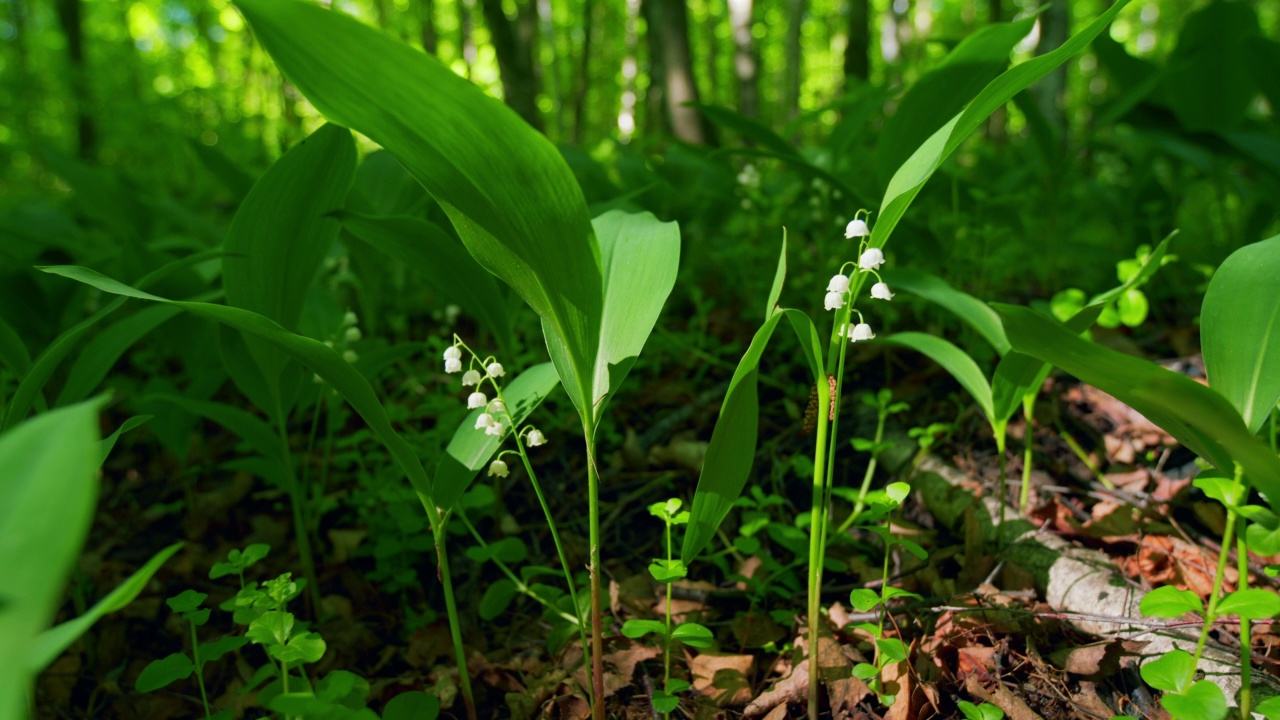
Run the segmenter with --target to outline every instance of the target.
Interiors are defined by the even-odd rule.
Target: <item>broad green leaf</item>
[[[787,266],[786,256],[787,252],[787,232],[784,226],[782,243],[777,266],[766,304],[765,317],[766,322],[778,307],[778,303],[785,281]]]
[[[492,275],[481,267],[462,245],[440,227],[426,220],[410,216],[375,217],[345,211],[341,216],[344,228],[358,239],[420,273],[437,291],[458,304],[501,343],[505,343],[511,332],[510,320],[507,312],[506,295]]]
[[[479,615],[484,620],[491,620],[501,615],[508,607],[518,592],[517,586],[509,578],[500,578],[486,588],[481,598],[478,608]]]
[[[138,692],[145,693],[154,691],[165,687],[174,682],[188,678],[195,671],[195,666],[190,658],[184,653],[178,652],[153,661],[146,666],[139,675],[135,684],[135,688]]]
[[[1230,401],[1240,414],[1250,432],[1257,433],[1280,398],[1280,294],[1277,290],[1277,280],[1280,276],[1280,235],[1243,247],[1230,255],[1216,271],[1205,294],[1201,315],[1201,337],[1205,364],[1210,386]]]
[[[288,332],[276,323],[258,314],[232,307],[203,303],[168,300],[133,288],[89,269],[72,266],[42,267],[44,271],[80,281],[109,293],[174,305],[270,342],[289,353],[293,358],[319,375],[348,401],[387,449],[423,499],[432,497],[430,481],[414,450],[392,427],[385,411],[372,387],[365,378],[332,349],[315,340]]]
[[[343,206],[355,172],[355,146],[349,130],[328,123],[289,150],[260,177],[239,207],[228,231],[222,277],[228,304],[267,317],[291,332],[297,332],[307,290],[313,283],[322,262],[339,231],[340,222],[330,214]],[[273,344],[248,336],[244,340],[266,382],[273,406],[262,408],[274,416],[286,411],[280,388],[281,376],[291,357]],[[232,379],[241,384],[235,372]]]
[[[1214,2],[1186,15],[1176,47],[1170,55],[1161,91],[1163,97],[1185,129],[1194,132],[1219,132],[1232,130],[1244,120],[1247,109],[1257,92],[1250,68],[1261,60],[1250,53],[1247,41],[1262,35],[1256,12],[1248,2]]]
[[[420,691],[408,691],[397,695],[389,701],[383,711],[382,720],[434,720],[439,716],[440,704],[436,697]]]
[[[471,411],[460,423],[436,468],[433,490],[433,499],[442,510],[452,509],[479,472],[486,467],[505,439],[487,434],[482,430],[475,429],[475,420],[484,409],[478,408]],[[503,393],[514,428],[519,428],[529,416],[561,382],[556,370],[550,363],[542,363],[526,370],[504,387]]]
[[[255,452],[283,467],[287,461],[280,436],[268,422],[250,412],[226,403],[196,400],[178,396],[156,396],[154,400],[173,404],[195,415],[206,418],[232,432],[247,444]]]
[[[858,588],[851,591],[850,598],[850,603],[853,608],[860,612],[865,612],[870,610],[880,604],[882,600],[880,593],[870,589],[864,588]]]
[[[1014,96],[1048,74],[1084,48],[1127,6],[1129,0],[1119,0],[1100,16],[1054,50],[1010,68],[988,84],[967,107],[929,137],[896,172],[890,181],[874,226],[870,245],[883,248],[895,228],[922,187],[944,161],[997,109],[1003,106]]]
[[[696,648],[707,648],[713,644],[714,636],[708,628],[696,623],[686,622],[675,627],[672,631],[672,639]]]
[[[1247,477],[1263,494],[1273,506],[1280,501],[1280,459],[1250,433],[1231,404],[1215,391],[1188,378],[1141,359],[1101,347],[1078,337],[1061,325],[1029,309],[1016,306],[996,305],[1014,349],[1037,357],[1123,401],[1220,469],[1232,468],[1233,461],[1241,464]]]
[[[927,272],[910,269],[899,269],[881,273],[893,291],[903,290],[920,296],[954,313],[958,318],[972,326],[1002,356],[1008,352],[1010,347],[998,315],[984,302],[952,287],[942,279]]]
[[[0,565],[5,571],[0,590],[0,686],[0,717],[25,717],[33,675],[44,665],[31,662],[43,631],[56,616],[69,577],[82,548],[92,520],[97,494],[98,440],[97,417],[99,402],[92,401],[45,413],[0,435]]]
[[[1216,684],[1206,679],[1194,683],[1182,693],[1175,694],[1167,693],[1161,697],[1161,704],[1175,720],[1223,720],[1228,714],[1227,700],[1221,688]]]
[[[993,408],[997,419],[1007,422],[1027,398],[1034,398],[1041,390],[1052,366],[1026,354],[1011,350],[1001,358],[996,368],[992,381]],[[1079,334],[1089,329],[1097,319],[1102,310],[1102,305],[1091,305],[1082,309],[1064,323],[1069,331]]]
[[[796,148],[766,125],[730,108],[698,103],[688,103],[689,106],[697,110],[715,124],[731,130],[769,150],[784,155],[799,156]]]
[[[571,398],[580,410],[589,409],[604,290],[600,250],[594,238],[586,205],[576,179],[554,146],[502,103],[490,97],[432,57],[342,13],[297,0],[243,0],[237,4],[253,27],[255,36],[297,88],[330,120],[368,136],[396,157],[442,206],[467,248],[480,264],[513,288],[541,316],[549,334],[566,347],[568,364],[556,363]]]
[[[1274,696],[1257,704],[1253,710],[1261,714],[1268,720],[1280,720],[1280,696]]]
[[[1215,615],[1237,615],[1243,620],[1256,620],[1270,618],[1280,613],[1280,597],[1271,589],[1250,589],[1238,590],[1227,595],[1219,603],[1215,609]]]
[[[1260,555],[1274,555],[1280,552],[1280,527],[1270,528],[1259,523],[1250,523],[1246,529],[1246,542],[1248,549]]]
[[[743,490],[753,463],[758,433],[758,370],[761,357],[783,313],[779,312],[772,315],[757,332],[732,377],[705,455],[691,510],[691,518],[684,537],[681,559],[688,565],[709,542]],[[826,401],[826,382],[818,383],[820,394],[820,408]]]
[[[611,211],[592,220],[599,246],[604,280],[603,309],[590,409],[597,421],[607,404],[606,399],[615,394],[642,350],[675,283],[680,257],[680,232],[675,222],[665,223],[648,213],[636,214]],[[585,419],[589,409],[580,407],[579,411]]]
[[[637,619],[632,618],[623,623],[622,634],[631,639],[638,639],[652,633],[662,636],[666,636],[666,627],[664,623],[656,620]]]
[[[286,717],[327,717],[338,708],[335,704],[316,697],[314,693],[308,692],[290,692],[275,695],[265,702],[267,709],[279,713]]]
[[[876,644],[878,652],[878,661],[881,666],[906,660],[909,655],[908,648],[904,642],[896,638],[888,638],[876,640]]]
[[[1205,609],[1201,598],[1195,593],[1189,590],[1180,590],[1172,586],[1165,586],[1156,589],[1145,595],[1140,604],[1140,611],[1143,615],[1166,618],[1180,618],[1187,612],[1203,613]]]
[[[967,105],[970,101],[1005,69],[1012,49],[1035,27],[1036,18],[1032,16],[1010,23],[996,23],[987,25],[966,37],[931,70],[914,83],[902,98],[894,115],[887,120],[875,144],[874,165],[877,177],[885,182],[923,141]]]
[[[124,422],[113,432],[101,441],[100,446],[100,454],[99,467],[104,463],[121,435],[134,429],[144,424],[154,417],[150,415],[130,417]]]
[[[667,560],[654,560],[649,566],[650,575],[658,582],[663,583],[669,583],[687,576],[687,568],[683,562],[679,559]]]
[[[912,332],[902,332],[883,338],[883,342],[913,350],[924,354],[947,370],[976,401],[993,427],[998,423],[994,413],[991,387],[982,371],[972,359],[958,347],[947,341],[924,333]]]
[[[25,344],[18,333],[7,323],[0,319],[0,362],[4,363],[15,376],[22,377],[28,373],[31,363],[31,359]]]
[[[1176,649],[1168,652],[1159,658],[1143,664],[1140,669],[1140,674],[1144,681],[1154,688],[1175,693],[1180,691],[1188,686],[1194,667],[1194,657],[1185,650]]]

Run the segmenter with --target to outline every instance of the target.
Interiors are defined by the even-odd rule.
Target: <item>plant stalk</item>
[[[808,720],[818,720],[819,706],[818,680],[820,676],[815,667],[818,658],[819,618],[819,607],[820,601],[818,580],[823,554],[821,526],[824,507],[825,484],[828,443],[829,401],[829,386],[825,377],[819,380],[819,399],[820,403],[816,433],[810,533],[808,593],[808,628],[810,675],[808,702]]]
[[[195,622],[189,622],[192,644],[192,656],[199,689],[206,719],[211,715],[205,684],[203,678],[203,663],[200,656]]]
[[[592,681],[592,720],[605,720],[604,705],[603,632],[601,606],[601,575],[599,484],[595,455],[594,428],[588,425],[585,430],[588,460],[590,561],[592,650],[591,655]]]
[[[468,720],[477,720],[475,704],[461,636],[460,621],[455,601],[446,544],[447,532],[447,516],[443,516],[427,499],[421,498],[427,509],[433,532],[437,554],[439,577],[444,590],[446,609],[459,677],[466,713]]]
[[[1241,618],[1239,631],[1241,647],[1241,678],[1242,682],[1239,696],[1240,718],[1251,718],[1251,684],[1252,664],[1251,641],[1251,621],[1245,618]],[[1248,552],[1245,537],[1245,526],[1242,522],[1236,529],[1237,545],[1237,566],[1239,581],[1238,589],[1248,589]]]
[[[1029,493],[1031,477],[1033,442],[1033,429],[1035,394],[1023,398],[1023,407],[1025,423],[1024,440],[1024,458],[1020,491],[1019,504],[1020,511],[1025,517],[1029,509]]]

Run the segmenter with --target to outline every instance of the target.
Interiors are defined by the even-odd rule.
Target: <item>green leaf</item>
[[[248,638],[241,636],[224,636],[216,640],[199,644],[199,655],[203,664],[216,661],[228,653],[240,649],[249,643]]]
[[[1221,600],[1215,609],[1215,615],[1237,615],[1242,620],[1256,620],[1270,618],[1280,613],[1280,598],[1273,590],[1261,589],[1243,589],[1230,593]]]
[[[992,379],[993,408],[998,421],[1007,422],[1023,403],[1039,394],[1052,367],[1048,364],[1026,354],[1010,350],[998,363]],[[1082,308],[1063,323],[1068,330],[1077,334],[1083,333],[1095,322],[1102,310],[1100,304]]]
[[[967,720],[1001,720],[1005,716],[1003,711],[998,706],[988,703],[984,703],[977,705],[964,701],[958,701],[957,705]]]
[[[1176,47],[1170,55],[1160,93],[1185,129],[1194,132],[1218,132],[1231,130],[1242,122],[1257,91],[1250,69],[1261,60],[1249,52],[1248,40],[1262,35],[1256,11],[1246,2],[1214,2],[1186,15]]]
[[[1010,68],[988,84],[966,108],[927,139],[897,171],[890,181],[874,226],[870,246],[883,248],[905,212],[928,180],[940,166],[986,118],[1020,92],[1048,74],[1084,48],[1102,31],[1127,4],[1129,0],[1119,0],[1095,20],[1054,50]]]
[[[222,277],[228,304],[267,317],[291,332],[297,332],[305,296],[342,224],[330,214],[342,207],[355,174],[355,146],[349,130],[328,123],[286,152],[260,177],[241,204],[228,231]],[[245,337],[248,350],[265,379],[273,405],[262,408],[273,416],[283,411],[280,377],[290,358],[285,351],[256,337]],[[233,372],[237,385],[243,385]]]
[[[922,599],[921,595],[890,585],[885,585],[883,592],[883,599],[886,601],[899,597],[903,597],[917,599]]]
[[[706,453],[692,505],[690,522],[684,537],[681,557],[687,566],[709,542],[743,490],[753,463],[758,433],[758,370],[761,357],[783,313],[773,314],[756,333],[733,375]],[[820,408],[825,402],[827,384],[818,383]]]
[[[874,166],[878,177],[886,181],[920,144],[964,107],[1006,67],[1011,50],[1029,33],[1037,21],[1033,15],[1015,22],[990,24],[967,36],[931,70],[914,83],[901,100],[895,114],[886,121],[875,144]]]
[[[1241,464],[1247,477],[1273,504],[1280,501],[1280,459],[1250,433],[1231,404],[1216,392],[1190,379],[1141,359],[1103,348],[1078,337],[1059,324],[1028,309],[1016,306],[996,305],[1014,348],[1056,366],[1124,402],[1220,469],[1232,468],[1233,461]]]
[[[106,461],[121,435],[132,430],[137,428],[151,420],[155,416],[149,415],[142,415],[128,418],[114,431],[100,442],[99,460],[98,465],[100,466]]]
[[[139,675],[135,683],[135,688],[138,692],[145,693],[154,691],[165,687],[174,682],[188,678],[195,670],[195,666],[190,658],[184,653],[178,652],[153,661],[146,666]]]
[[[679,703],[679,698],[660,690],[655,690],[651,696],[651,700],[654,710],[660,713],[667,714],[675,710]]]
[[[420,691],[408,691],[397,695],[389,701],[383,711],[382,720],[434,720],[439,716],[440,704],[436,697]]]
[[[16,377],[23,377],[30,371],[31,359],[28,350],[20,335],[7,323],[0,318],[0,360]]]
[[[291,664],[300,662],[305,663],[311,663],[318,662],[323,656],[326,650],[326,644],[319,634],[312,632],[292,636],[285,645],[269,645],[268,650],[271,655],[280,661]]]
[[[1156,589],[1145,595],[1140,604],[1140,611],[1143,615],[1148,616],[1167,618],[1180,618],[1187,612],[1204,613],[1205,609],[1201,598],[1195,593],[1189,590],[1180,590],[1172,586],[1165,586]]]
[[[783,155],[800,156],[794,146],[766,125],[730,108],[700,103],[686,103],[690,107],[697,110],[717,125],[733,130],[746,139],[753,141],[762,147]]]
[[[852,676],[865,681],[878,676],[881,671],[873,664],[865,663],[857,663],[852,670]]]
[[[696,623],[686,622],[679,625],[672,630],[672,638],[692,647],[699,648],[707,648],[713,644],[714,636],[708,628]]]
[[[908,648],[901,640],[893,638],[875,640],[879,655],[878,661],[881,666],[899,662],[906,660],[909,655]]]
[[[164,306],[155,306],[142,309],[107,328],[97,336],[79,352],[56,402],[57,407],[84,400],[98,387],[126,351],[147,335],[181,312],[180,309]]]
[[[167,599],[166,603],[174,613],[179,613],[189,612],[198,609],[208,596],[207,594],[188,589],[178,595]]]
[[[1280,398],[1280,292],[1276,292],[1276,278],[1280,276],[1280,235],[1243,247],[1231,254],[1216,271],[1205,294],[1201,315],[1201,335],[1205,366],[1211,387],[1225,397],[1237,409],[1251,434],[1258,431]]]
[[[520,563],[528,557],[528,550],[526,544],[519,537],[507,537],[483,546],[474,546],[467,548],[466,554],[469,559],[481,563],[496,559],[506,564],[513,564]]]
[[[1259,523],[1250,523],[1246,529],[1246,542],[1248,549],[1261,555],[1274,555],[1280,552],[1280,527],[1269,528]]]
[[[1194,669],[1194,657],[1189,653],[1179,648],[1168,652],[1159,658],[1143,664],[1140,669],[1142,679],[1154,688],[1175,693],[1187,687]]]
[[[677,559],[669,560],[662,559],[654,560],[649,566],[649,571],[651,575],[657,582],[664,583],[669,583],[682,578],[686,577],[688,571],[686,566],[681,560]]]
[[[392,427],[385,411],[368,381],[336,352],[318,341],[286,331],[276,323],[258,314],[232,307],[195,302],[173,301],[140,291],[89,269],[71,266],[41,268],[46,272],[64,276],[87,284],[109,293],[174,305],[270,342],[289,353],[292,357],[318,374],[348,401],[387,449],[423,499],[431,497],[430,482],[414,450]]]
[[[344,228],[361,241],[422,274],[429,284],[443,295],[459,304],[467,314],[472,315],[479,326],[490,333],[501,343],[507,343],[512,329],[507,309],[506,296],[492,274],[481,267],[463,245],[434,223],[412,216],[375,217],[347,211],[340,214]]]
[[[330,120],[366,135],[394,155],[438,201],[470,252],[481,265],[508,284],[542,317],[550,342],[562,343],[567,353],[555,362],[571,399],[582,412],[589,409],[604,287],[600,250],[594,239],[586,205],[576,179],[554,146],[509,109],[433,58],[339,12],[295,0],[243,0],[237,4],[253,27],[254,35],[297,88]]]
[[[1268,720],[1280,720],[1280,696],[1274,696],[1257,704],[1254,708],[1254,711],[1261,714]]]
[[[778,307],[778,303],[785,281],[787,266],[786,258],[787,248],[787,232],[784,226],[782,243],[777,266],[766,304],[765,317],[766,322]]]
[[[860,612],[866,612],[879,605],[882,601],[881,594],[871,589],[863,588],[858,588],[851,591],[850,598],[850,603],[853,608]]]
[[[1117,298],[1116,307],[1120,322],[1129,327],[1138,327],[1146,320],[1149,309],[1149,304],[1145,294],[1139,289],[1129,289]]]
[[[901,290],[918,295],[941,307],[946,309],[971,326],[1002,356],[1011,349],[999,317],[985,302],[952,287],[942,279],[929,273],[912,269],[896,269],[882,272],[885,282],[895,291]]]
[[[668,693],[677,694],[687,691],[691,687],[691,683],[687,680],[676,678],[671,678],[667,681],[666,690]]]
[[[475,421],[484,408],[478,408],[471,411],[460,423],[437,466],[432,496],[438,507],[445,511],[452,509],[479,472],[486,468],[506,437],[495,437],[475,428]],[[549,362],[529,367],[503,388],[503,393],[514,428],[518,428],[561,382],[556,370]]]
[[[1222,720],[1227,717],[1228,711],[1227,699],[1219,686],[1208,680],[1194,682],[1185,692],[1178,694],[1167,693],[1161,697],[1161,704],[1175,720]]]
[[[924,333],[912,332],[902,332],[883,338],[883,342],[913,350],[924,354],[947,370],[970,394],[978,404],[991,424],[996,424],[991,387],[982,371],[968,354],[950,342]]]
[[[622,634],[626,637],[632,639],[638,639],[652,633],[665,637],[666,633],[666,627],[664,623],[656,620],[638,619],[633,618],[624,622],[622,629]]]
[[[896,505],[900,505],[910,493],[911,487],[908,483],[902,482],[892,482],[885,487],[885,493],[889,500]]]
[[[1236,509],[1243,502],[1246,489],[1243,484],[1236,483],[1233,476],[1229,476],[1226,472],[1211,469],[1199,473],[1193,481],[1193,486],[1201,490],[1207,496],[1232,509]]]
[[[275,610],[266,612],[251,622],[246,634],[247,638],[256,644],[264,645],[269,648],[286,644],[291,636],[294,624],[294,614],[284,611]]]
[[[286,716],[311,717],[324,717],[338,708],[334,704],[320,699],[310,692],[291,692],[277,694],[269,699],[265,704],[268,709]]]
[[[486,588],[480,601],[478,609],[480,617],[485,620],[491,620],[503,614],[518,593],[517,585],[508,578],[500,578]]]

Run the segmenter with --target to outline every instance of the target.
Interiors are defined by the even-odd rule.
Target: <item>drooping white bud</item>
[[[844,303],[843,293],[834,291],[831,291],[826,293],[824,300],[824,306],[826,310],[836,310],[842,307]]]
[[[460,348],[456,346],[451,346],[444,351],[443,356],[443,360],[459,360],[460,362],[462,356]]]
[[[489,465],[488,475],[492,477],[507,477],[509,473],[507,464],[503,460],[499,459],[494,461]]]
[[[845,234],[846,238],[864,237],[870,235],[870,231],[866,222],[861,219],[854,219],[847,224]]]
[[[485,429],[486,434],[488,435],[500,437],[503,433],[505,429],[504,423],[496,421]]]
[[[445,373],[454,373],[462,371],[462,362],[458,359],[445,359]]]
[[[843,293],[848,291],[850,286],[850,278],[842,274],[838,274],[830,279],[827,289],[828,292],[836,292]]]
[[[490,427],[494,424],[495,420],[489,413],[485,412],[480,414],[476,419],[475,424],[475,429],[486,429]]]
[[[504,403],[500,400],[495,399],[489,406],[489,412],[496,414],[501,414],[507,412]]]
[[[878,248],[868,248],[861,256],[859,262],[860,268],[864,270],[876,270],[886,261],[882,251]]]
[[[482,379],[480,373],[476,370],[472,369],[464,373],[462,379],[461,384],[465,387],[478,385]]]
[[[494,362],[489,364],[486,369],[489,376],[495,378],[501,377],[505,375],[504,367],[498,362]]]
[[[527,435],[526,441],[528,446],[533,447],[537,447],[546,444],[546,439],[542,432],[536,429],[531,429]]]
[[[858,323],[853,329],[850,339],[853,342],[874,339],[875,337],[870,326],[865,323]]]
[[[872,299],[891,300],[894,296],[887,284],[883,282],[877,282],[872,287],[870,292]]]
[[[487,403],[487,398],[484,393],[478,391],[468,395],[467,404],[468,409],[474,409],[484,407]]]

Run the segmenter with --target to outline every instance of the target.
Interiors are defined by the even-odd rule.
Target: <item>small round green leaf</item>
[[[1216,615],[1237,615],[1243,620],[1255,620],[1269,618],[1280,613],[1280,598],[1273,590],[1257,589],[1247,589],[1234,592],[1222,599],[1215,610]]]
[[[1140,671],[1142,679],[1154,688],[1175,693],[1187,687],[1194,669],[1194,657],[1189,653],[1179,648],[1166,653],[1162,656],[1141,666]]]
[[[655,690],[651,699],[654,710],[663,714],[667,714],[675,710],[679,703],[679,698],[659,690]]]
[[[510,579],[502,578],[489,585],[482,596],[479,607],[479,616],[485,620],[491,620],[501,615],[508,607],[519,591],[516,586]]]
[[[203,602],[209,595],[188,589],[177,595],[166,600],[166,604],[176,613],[185,613],[197,610]]]
[[[854,609],[860,612],[865,612],[870,610],[882,602],[880,594],[870,589],[860,588],[851,591],[850,598],[850,602]]]
[[[153,661],[145,667],[138,677],[135,686],[138,691],[143,693],[150,692],[164,687],[174,682],[189,677],[195,668],[190,658],[183,653],[174,653],[164,658]]]
[[[1180,590],[1171,586],[1165,586],[1156,589],[1146,595],[1140,603],[1140,612],[1146,616],[1169,618],[1178,618],[1189,612],[1204,613],[1204,607],[1200,597],[1194,592],[1187,590]]]
[[[660,636],[665,636],[666,632],[666,626],[661,622],[656,620],[636,619],[629,619],[623,624],[622,631],[623,635],[631,639],[638,639],[654,632]]]
[[[880,665],[885,665],[902,661],[908,658],[908,648],[901,640],[894,638],[876,640],[876,644],[880,655]]]
[[[1219,686],[1207,680],[1201,680],[1193,684],[1184,692],[1179,694],[1167,693],[1161,697],[1161,704],[1175,720],[1222,720],[1227,716],[1228,708],[1226,696]]]
[[[857,663],[852,670],[852,676],[865,681],[877,676],[880,670],[874,665],[867,663]]]
[[[696,623],[683,623],[672,630],[672,639],[680,641],[689,646],[699,648],[707,648],[713,644],[714,636],[708,628]]]

